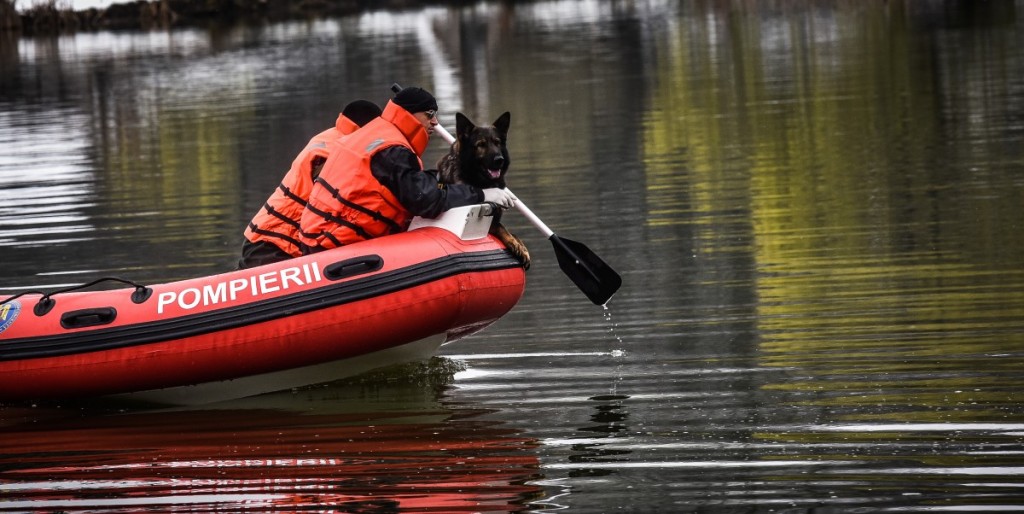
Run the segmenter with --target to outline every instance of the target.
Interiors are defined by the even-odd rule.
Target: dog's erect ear
[[[493,125],[503,136],[507,136],[508,131],[510,126],[510,112],[505,112],[495,121]]]
[[[460,112],[456,112],[456,136],[459,138],[467,137],[471,131],[475,129],[474,123],[467,117]]]

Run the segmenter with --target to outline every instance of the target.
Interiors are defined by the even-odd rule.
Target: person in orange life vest
[[[489,202],[506,209],[514,206],[516,198],[507,190],[496,188],[481,189],[467,184],[439,185],[435,170],[425,170],[421,158],[437,122],[436,113],[438,107],[435,98],[425,89],[409,87],[399,92],[385,107],[381,116],[351,134],[332,143],[329,157],[314,185],[309,200],[300,220],[300,238],[308,254],[406,230],[413,215],[432,218],[451,208]]]
[[[380,106],[365,100],[357,100],[348,104],[338,116],[334,126],[313,137],[293,161],[291,167],[278,187],[251,221],[244,232],[242,256],[238,264],[239,270],[285,260],[303,254],[298,234],[300,218],[315,180],[327,159],[329,144],[342,136],[353,132],[381,114]]]

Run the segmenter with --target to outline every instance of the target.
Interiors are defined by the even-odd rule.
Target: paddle
[[[551,241],[560,268],[595,305],[605,305],[621,285],[621,277],[598,256],[583,244],[557,235],[526,206],[522,201],[517,198],[516,207],[521,213]]]
[[[605,305],[621,285],[621,277],[599,257],[587,247],[581,243],[558,236],[517,197],[515,207],[521,213],[551,241],[560,268],[595,305]],[[455,139],[444,127],[439,124],[433,128],[448,144],[454,143]],[[398,85],[394,84],[392,90]]]

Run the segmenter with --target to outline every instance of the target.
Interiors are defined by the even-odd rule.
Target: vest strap
[[[327,220],[344,226],[352,230],[360,237],[365,240],[373,237],[360,226],[325,211],[319,209],[310,204],[311,205],[307,205],[307,209]],[[314,235],[325,235],[336,242],[338,241],[328,232],[323,232]],[[304,233],[304,236],[309,237],[311,234]]]
[[[293,227],[297,229],[301,227],[298,221],[284,214],[277,210],[271,205],[267,203],[263,206],[267,213],[284,223]],[[254,225],[251,222],[250,225]]]
[[[307,201],[299,196],[293,193],[290,188],[283,183],[281,183],[277,188],[288,198],[304,207],[307,205]]]
[[[375,221],[384,223],[388,225],[392,234],[402,232],[402,227],[393,220],[363,206],[350,201],[342,196],[336,188],[322,178],[318,177],[315,181],[320,184],[337,200],[344,205],[373,218]],[[325,213],[325,219],[337,222],[356,229],[365,240],[370,238],[361,228],[354,225],[329,214]],[[324,215],[311,205],[306,206],[318,214]]]
[[[300,241],[285,234],[260,228],[255,223],[249,222],[249,229],[254,233],[265,236],[280,239],[292,244],[301,249],[303,245]]]

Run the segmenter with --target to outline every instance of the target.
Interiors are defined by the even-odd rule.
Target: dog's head
[[[510,113],[506,112],[499,116],[492,126],[477,126],[467,117],[461,113],[456,113],[456,133],[461,181],[481,188],[506,187],[505,178],[510,162],[507,146],[507,138],[510,122]]]

